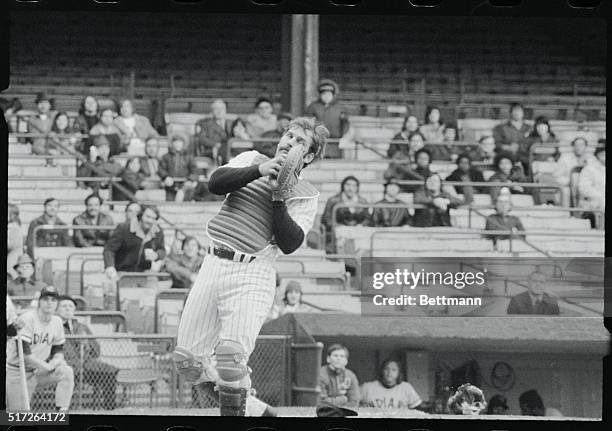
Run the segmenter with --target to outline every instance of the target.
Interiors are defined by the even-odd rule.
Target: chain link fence
[[[176,341],[175,337],[152,334],[140,335],[114,334],[110,335],[66,336],[64,352],[67,363],[74,369],[74,390],[70,410],[111,410],[119,408],[149,408],[168,407],[201,408],[218,406],[216,400],[183,380],[175,370],[172,360],[172,354]],[[259,398],[272,405],[289,405],[291,401],[291,338],[287,336],[260,336],[248,365],[253,369],[252,382]],[[54,409],[55,387],[39,388],[31,398],[32,410],[49,411]]]

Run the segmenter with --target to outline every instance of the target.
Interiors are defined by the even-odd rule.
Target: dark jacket
[[[462,204],[463,201],[445,192],[441,192],[438,196],[434,196],[422,187],[414,193],[414,203],[424,205],[426,208],[419,208],[415,209],[414,221],[414,225],[420,227],[451,226],[450,213],[450,208],[455,208]],[[445,211],[433,205],[433,200],[438,197],[449,199],[450,203]]]
[[[502,216],[497,213],[488,216],[486,220],[486,225],[485,230],[510,230],[523,231],[525,230],[519,218],[515,216],[511,215]],[[510,235],[488,235],[487,238],[495,241],[499,239],[508,239]]]
[[[197,164],[194,157],[184,152],[178,153],[171,151],[163,156],[160,162],[159,169],[159,177],[163,180],[167,177],[184,177],[191,181],[197,181],[198,177]]]
[[[157,252],[159,259],[165,258],[166,252],[164,246],[164,237],[163,230],[158,227],[153,235],[150,231],[147,235],[143,235],[138,221],[135,219],[131,222],[126,222],[118,225],[105,245],[103,255],[105,268],[113,266],[117,271],[136,272],[142,272],[151,268],[151,262],[145,260],[144,249],[149,248]]]
[[[391,162],[384,174],[384,179],[388,181],[392,179],[399,180],[414,180],[423,181],[434,173],[429,168],[413,167],[413,163],[401,163]],[[401,191],[405,193],[412,193],[422,187],[422,185],[400,185]]]
[[[410,158],[410,150],[408,138],[407,134],[404,132],[400,132],[393,137],[392,141],[404,141],[406,144],[396,143],[390,143],[387,152],[387,157],[392,158],[398,153],[400,153],[402,159],[406,159]]]
[[[68,229],[63,230],[39,230],[36,236],[36,247],[66,247],[72,245]],[[34,258],[33,254],[34,242],[34,231],[36,227],[50,224],[44,214],[31,221],[29,227],[26,241],[28,254]],[[66,224],[56,216],[54,226],[66,226]]]
[[[467,181],[474,182],[485,182],[482,172],[477,168],[471,167],[467,174]],[[464,176],[466,175],[464,172],[459,169],[456,169],[447,177],[445,181],[461,182],[465,182]],[[486,193],[486,188],[481,186],[472,187],[476,193]],[[464,186],[454,186],[456,192],[460,194],[464,194]]]
[[[334,81],[325,79],[318,84],[320,85],[324,83],[332,85],[334,88],[334,97],[332,101],[328,106],[319,100],[312,103],[306,108],[305,115],[313,117],[322,122],[328,129],[330,133],[330,138],[337,139],[343,136],[349,130],[349,120],[347,115],[342,110],[338,103],[339,87]]]
[[[94,125],[98,123],[98,114],[90,115],[86,115],[84,112],[79,115],[75,121],[75,127],[83,134],[88,134],[91,129]]]
[[[119,370],[111,365],[102,362],[98,359],[100,355],[100,347],[98,343],[95,339],[79,340],[71,339],[67,339],[63,350],[65,361],[73,368],[76,378],[82,367],[84,371],[99,371],[106,369],[110,372],[116,372]],[[63,323],[64,331],[66,335],[92,335],[91,331],[87,325],[80,323],[78,320],[74,319],[71,321],[72,331],[67,321]],[[81,346],[83,346],[83,352],[81,358]]]
[[[7,293],[11,296],[32,296],[40,292],[43,287],[47,286],[46,283],[39,281],[31,279],[27,279],[19,277],[15,279],[7,278]]]
[[[328,365],[321,367],[319,377],[320,399],[340,407],[358,407],[360,400],[360,391],[358,379],[354,373],[348,369],[333,369]],[[343,395],[341,392],[347,392]]]
[[[374,226],[385,227],[390,227],[408,225],[412,225],[412,217],[407,208],[376,208],[375,206],[372,217],[372,223]],[[398,200],[391,202],[385,198],[375,203],[378,204],[399,204],[397,205],[406,204],[402,200]]]
[[[507,314],[519,314],[542,315],[559,315],[560,311],[558,305],[557,300],[546,293],[543,294],[541,302],[538,304],[534,304],[529,291],[527,291],[512,297],[507,309]]]
[[[369,211],[368,208],[356,208],[352,211],[346,207],[337,209],[336,214],[336,225],[346,225],[350,226],[361,225],[369,225],[370,221]],[[341,192],[329,198],[327,202],[321,218],[321,223],[325,228],[326,249],[328,253],[335,253],[336,251],[333,246],[334,232],[332,232],[332,215],[334,206],[339,203],[342,203],[342,194]],[[358,203],[361,204],[368,204],[367,200],[359,196]]]
[[[103,246],[110,237],[112,230],[74,230],[73,239],[75,247],[80,247]],[[109,215],[101,212],[96,220],[94,220],[88,216],[86,211],[73,219],[73,225],[84,226],[82,225],[101,226],[114,226],[113,218]]]
[[[196,138],[196,144],[194,147],[194,156],[201,157],[212,157],[212,149],[215,144],[220,143],[221,145],[219,151],[222,155],[221,151],[225,151],[225,146],[231,134],[231,127],[232,121],[225,119],[224,127],[218,124],[216,119],[212,118],[206,118],[196,122],[196,128],[199,129],[199,133]]]
[[[498,152],[508,150],[503,150],[502,145],[508,145],[515,142],[519,144],[519,152],[522,153],[525,151],[528,140],[528,137],[531,131],[531,127],[524,123],[522,125],[521,129],[516,129],[510,121],[497,125],[493,130],[493,136],[495,140],[496,147]]]
[[[140,171],[143,175],[145,179],[150,179],[155,176],[159,177],[159,173],[160,159],[156,157],[155,158],[151,158],[147,156],[143,156],[145,157],[140,157],[140,167],[141,165]],[[150,166],[150,160],[152,163],[153,167]]]
[[[86,164],[81,165],[78,169],[78,177],[118,177],[122,171],[122,166],[115,162],[112,157],[105,161],[102,158],[98,157],[94,164],[95,168],[102,171],[103,173],[97,173],[93,168]],[[86,182],[82,185],[86,187],[92,188],[94,191],[100,188],[107,188],[107,185],[98,181],[96,182]]]
[[[121,175],[121,180],[119,184],[129,190],[133,195],[139,190],[143,188],[144,175],[139,172],[134,172],[126,168],[123,171]],[[113,200],[118,201],[122,201],[131,200],[126,194],[117,187],[113,187]]]
[[[190,288],[192,284],[190,278],[192,274],[198,272],[203,262],[203,256],[198,255],[193,259],[188,258],[186,255],[171,255],[166,258],[165,265],[166,270],[172,277],[173,283],[171,288]]]

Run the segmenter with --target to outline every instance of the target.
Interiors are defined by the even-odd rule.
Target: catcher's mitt
[[[454,394],[448,399],[448,407],[451,413],[455,414],[472,415],[479,415],[486,407],[486,402],[483,391],[477,387],[469,383],[467,383],[460,386]]]
[[[289,151],[285,160],[276,178],[272,177],[270,182],[272,187],[272,199],[276,201],[282,200],[283,201],[288,198],[292,189],[298,181],[298,176],[303,164],[303,152],[301,146],[296,146]]]

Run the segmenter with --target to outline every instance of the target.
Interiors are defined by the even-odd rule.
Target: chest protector
[[[209,221],[207,228],[208,235],[214,240],[224,243],[241,252],[251,254],[262,250],[273,241],[272,222],[272,192],[268,177],[262,177],[241,188],[228,194],[218,214]],[[289,199],[311,199],[318,197],[318,191],[308,182],[301,180],[294,186]],[[268,160],[267,156],[259,155],[253,163],[258,164]]]

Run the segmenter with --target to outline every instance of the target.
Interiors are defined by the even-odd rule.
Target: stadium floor
[[[552,420],[575,421],[601,421],[601,418],[563,417],[542,417],[511,415],[488,415],[472,416],[452,415],[430,414],[414,410],[400,410],[391,412],[373,408],[358,408],[359,417],[370,418],[391,418],[414,419],[471,419],[476,420],[480,419],[525,420]],[[71,415],[76,414],[101,415],[149,415],[172,416],[219,416],[219,411],[215,408],[200,409],[186,408],[157,408],[153,409],[145,408],[122,408],[111,411],[102,411],[98,410],[70,412]],[[280,417],[315,417],[315,407],[277,407],[276,409]]]

